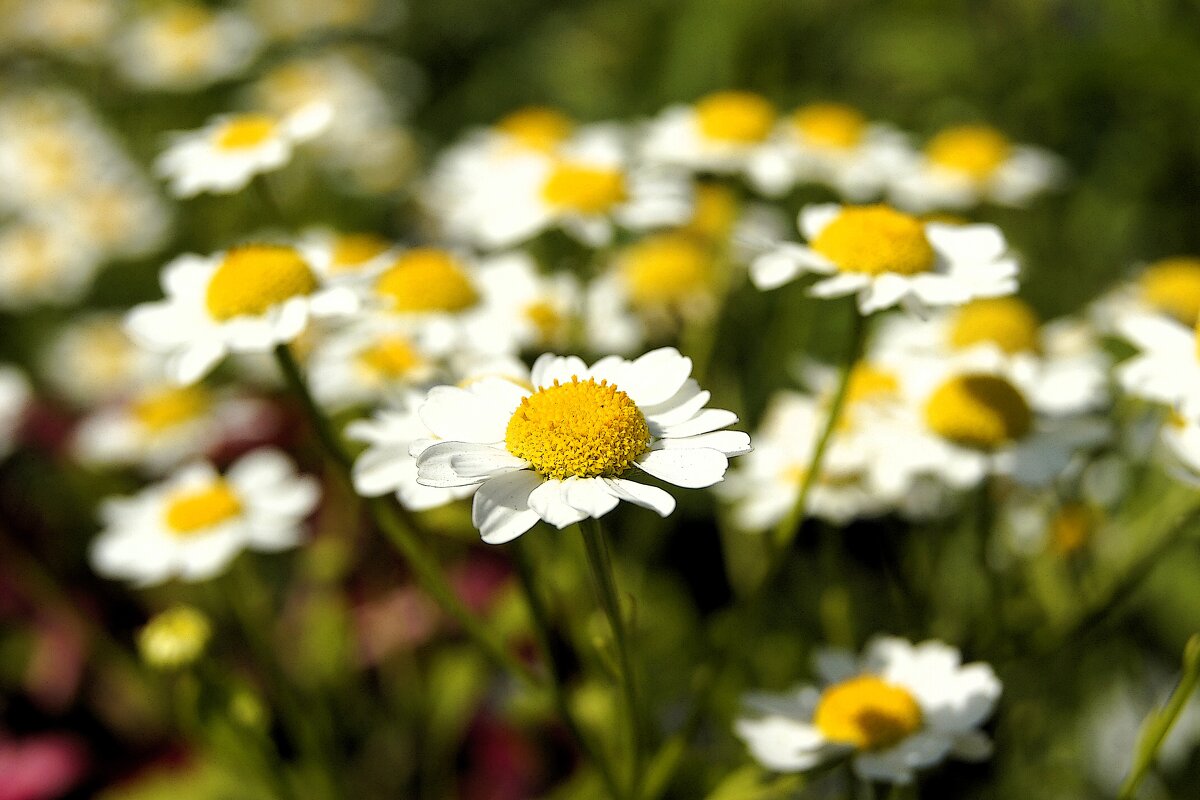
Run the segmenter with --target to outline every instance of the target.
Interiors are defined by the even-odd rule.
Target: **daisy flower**
[[[988,759],[992,748],[988,737],[979,728],[993,712],[1002,687],[991,667],[983,663],[962,664],[958,649],[932,639],[917,645],[896,637],[878,637],[869,643],[860,659],[845,651],[821,650],[814,664],[825,685],[821,690],[809,685],[784,694],[751,693],[744,698],[750,714],[735,721],[735,731],[761,765],[778,772],[803,772],[833,759],[850,757],[855,774],[863,780],[909,785],[918,770],[930,768],[952,756],[973,761]]]
[[[0,226],[0,309],[23,310],[36,305],[66,305],[77,301],[89,289],[100,266],[100,255],[96,249],[80,238],[77,231],[64,226],[61,220],[53,221],[48,219],[44,221],[24,220]]]
[[[589,517],[600,518],[624,500],[669,516],[676,503],[667,491],[630,479],[639,471],[684,488],[704,488],[722,480],[730,457],[750,452],[746,433],[721,430],[738,421],[733,412],[704,408],[710,396],[690,377],[691,361],[672,348],[662,348],[631,361],[610,355],[589,367],[578,358],[543,355],[535,362],[531,376],[532,390],[503,380],[483,379],[465,387],[440,386],[432,389],[418,411],[426,425],[440,439],[414,444],[420,484],[444,488],[480,485],[474,497],[473,520],[486,543],[499,544],[520,536],[541,519],[561,528]]]
[[[915,158],[892,183],[890,196],[897,206],[916,212],[942,209],[966,209],[985,201],[1005,206],[1023,206],[1036,196],[1061,183],[1064,171],[1061,160],[1052,153],[1032,146],[1013,143],[1001,132],[985,125],[965,125],[943,129],[928,142],[922,154]]]
[[[380,272],[395,258],[397,248],[392,242],[376,234],[367,232],[338,232],[327,229],[314,229],[303,233],[296,247],[317,273],[328,283],[363,285]]]
[[[158,379],[162,373],[162,357],[136,346],[124,329],[122,317],[119,313],[96,312],[81,315],[58,330],[44,348],[39,361],[39,371],[44,378],[59,394],[78,407],[90,407],[118,400]]]
[[[236,192],[245,187],[255,175],[275,170],[290,162],[295,145],[318,135],[332,119],[328,106],[311,106],[294,115],[281,118],[259,112],[216,116],[199,130],[175,134],[172,142],[160,155],[154,164],[157,174],[170,181],[172,194],[182,199],[206,192],[225,194]]]
[[[1162,259],[1144,266],[1132,280],[1123,282],[1092,302],[1089,307],[1090,316],[1096,326],[1106,332],[1116,332],[1127,318],[1164,313],[1185,325],[1193,326],[1200,317],[1200,258],[1192,256],[1175,256]]]
[[[691,106],[679,105],[669,107],[647,125],[642,144],[642,156],[650,162],[702,172],[726,174],[745,172],[754,159],[761,156],[768,147],[777,116],[775,106],[760,95],[742,91],[722,91],[707,95]]]
[[[324,407],[337,411],[359,404],[375,403],[414,387],[429,383],[442,369],[442,359],[449,354],[435,341],[429,341],[429,331],[413,321],[377,313],[357,319],[349,325],[320,337],[307,360],[308,377],[313,395]]]
[[[1138,354],[1118,365],[1115,372],[1118,383],[1128,394],[1176,409],[1187,418],[1196,418],[1200,413],[1200,349],[1194,324],[1185,325],[1164,314],[1130,316],[1120,323],[1117,332],[1139,350]]]
[[[143,347],[167,355],[167,375],[182,384],[198,381],[229,353],[266,353],[279,344],[289,343],[303,333],[311,317],[352,313],[359,306],[357,296],[347,287],[323,287],[314,271],[295,249],[282,245],[248,244],[206,257],[190,254],[180,256],[164,267],[160,278],[166,298],[161,301],[137,305],[126,317],[127,331]]]
[[[135,496],[106,499],[99,510],[105,527],[91,547],[90,556],[94,569],[105,577],[128,580],[139,586],[153,586],[176,577],[186,581],[201,581],[221,574],[243,549],[273,552],[298,546],[303,533],[303,522],[316,507],[321,492],[315,479],[297,475],[293,463],[281,451],[260,448],[239,459],[222,475],[208,463],[196,463],[181,469],[164,482],[151,486]]]
[[[17,432],[32,399],[32,391],[28,381],[22,373],[14,367],[0,365],[0,457],[7,455],[13,447]]]
[[[1015,292],[1018,264],[1006,254],[1008,248],[1002,233],[993,225],[952,225],[923,221],[884,205],[848,206],[824,204],[807,206],[799,214],[799,228],[809,244],[780,243],[758,256],[751,265],[751,278],[760,289],[773,289],[809,271],[824,276],[808,292],[821,298],[857,294],[859,309],[864,315],[899,304],[921,314],[931,307],[959,305],[977,297],[995,297]]]
[[[513,353],[528,349],[541,351],[569,345],[573,331],[579,321],[581,293],[578,281],[570,273],[541,274],[534,259],[524,252],[514,252],[490,257],[476,275],[484,300],[483,319],[477,326],[483,330],[471,337],[470,348],[482,353]]]

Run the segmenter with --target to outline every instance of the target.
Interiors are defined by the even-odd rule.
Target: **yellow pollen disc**
[[[1085,546],[1089,539],[1096,521],[1094,512],[1086,505],[1079,503],[1067,503],[1060,507],[1051,519],[1049,541],[1051,550],[1060,555],[1069,555],[1078,551]]]
[[[535,471],[547,478],[561,480],[570,477],[616,477],[630,469],[636,459],[648,449],[651,437],[647,423],[641,411],[628,395],[605,381],[597,382],[592,378],[582,382],[575,376],[570,382],[541,388],[523,400],[510,419],[506,432],[506,446],[510,453],[529,462]]]
[[[179,493],[168,500],[164,515],[166,524],[171,532],[179,536],[188,536],[216,526],[238,516],[242,511],[241,501],[225,481],[219,480],[207,488]]]
[[[809,144],[830,149],[841,150],[849,149],[859,144],[866,129],[866,119],[858,110],[846,105],[837,103],[813,103],[800,108],[793,113],[792,122],[798,132]]]
[[[360,353],[358,357],[361,364],[372,374],[391,379],[401,378],[423,364],[423,359],[407,338],[400,336],[388,336],[381,339],[376,343]]]
[[[846,207],[829,223],[811,243],[812,249],[829,259],[842,271],[879,275],[890,272],[902,275],[912,275],[930,270],[935,264],[935,253],[926,236],[923,223],[916,218],[883,205]]]
[[[956,348],[966,348],[983,343],[991,343],[1009,355],[1024,352],[1036,352],[1039,348],[1039,322],[1032,308],[1022,300],[1011,297],[977,299],[959,308],[954,314],[950,324],[949,336],[950,344]]]
[[[212,397],[207,390],[199,386],[167,388],[148,393],[138,398],[132,405],[131,412],[134,418],[145,428],[152,432],[160,432],[195,420],[203,416],[212,406]]]
[[[620,170],[589,166],[570,162],[560,162],[551,172],[541,190],[543,200],[551,206],[582,214],[600,214],[627,200],[626,178]]]
[[[545,301],[539,301],[526,306],[523,310],[524,317],[531,322],[538,331],[541,341],[546,342],[555,340],[563,330],[567,321],[554,305]]]
[[[310,294],[318,288],[317,279],[308,264],[294,248],[280,245],[245,245],[230,250],[211,278],[206,291],[206,307],[213,318],[222,321],[245,315],[256,316],[264,314],[267,310],[292,298]]]
[[[694,239],[682,234],[667,233],[648,237],[626,249],[620,263],[620,269],[632,300],[636,305],[655,306],[679,304],[703,292],[712,280],[712,261],[708,250]]]
[[[695,104],[695,113],[700,131],[707,139],[719,141],[748,144],[764,140],[770,132],[776,116],[776,111],[772,104],[764,98],[754,93],[735,91],[726,91],[708,95]]]
[[[899,391],[900,385],[897,376],[893,373],[864,362],[859,362],[853,367],[847,389],[846,401],[851,404],[866,402],[895,395]]]
[[[381,237],[368,233],[338,235],[332,243],[330,268],[336,272],[346,272],[355,270],[388,250],[391,244]]]
[[[860,750],[881,750],[891,747],[920,730],[923,723],[923,713],[915,698],[908,690],[873,676],[859,676],[834,685],[823,692],[814,714],[814,723],[824,736],[831,741],[848,744]]]
[[[991,127],[979,125],[950,127],[936,134],[926,147],[926,154],[931,162],[946,169],[964,174],[974,180],[981,181],[988,179],[1009,157],[1012,147],[1007,137]]]
[[[1190,257],[1175,257],[1161,260],[1147,267],[1139,281],[1141,291],[1144,298],[1149,304],[1188,325],[1194,324],[1200,317],[1200,258]]]
[[[216,147],[223,150],[237,150],[255,148],[268,140],[277,132],[277,120],[271,116],[260,114],[243,114],[235,117],[224,123],[216,133],[215,142]]]
[[[570,135],[574,126],[572,120],[562,113],[552,108],[535,106],[519,109],[502,118],[495,126],[497,130],[513,138],[520,144],[530,149],[546,152],[551,150]]]
[[[924,411],[926,424],[935,433],[947,440],[963,446],[984,450],[992,450],[1022,438],[1032,430],[1033,414],[1024,396],[1010,383],[1002,378],[987,374],[967,374],[951,378],[934,391],[927,401]]]
[[[682,231],[707,241],[714,242],[724,240],[729,234],[737,217],[738,201],[734,192],[727,187],[716,184],[703,183],[696,186],[695,192],[693,216]]]
[[[376,291],[391,302],[393,311],[405,313],[438,312],[456,312],[472,307],[478,302],[479,296],[462,263],[448,251],[435,248],[413,248],[401,254],[376,282]]]

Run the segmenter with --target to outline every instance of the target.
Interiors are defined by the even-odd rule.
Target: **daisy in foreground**
[[[96,572],[107,577],[129,580],[140,586],[156,585],[175,577],[188,581],[204,580],[222,573],[242,549],[276,552],[296,546],[301,538],[304,520],[316,508],[320,493],[315,479],[297,475],[292,461],[280,451],[262,448],[239,459],[222,475],[208,463],[198,462],[182,469],[166,481],[149,487],[136,496],[106,499],[99,511],[106,527],[92,545],[91,560]]]
[[[668,516],[676,502],[667,491],[629,479],[639,471],[684,488],[703,488],[722,481],[730,457],[750,452],[749,435],[724,429],[738,420],[731,411],[704,408],[711,395],[690,378],[692,362],[673,348],[661,348],[632,361],[609,355],[589,367],[577,357],[541,356],[532,367],[531,390],[501,379],[482,379],[465,387],[443,386],[432,388],[418,413],[436,438],[413,444],[419,484],[446,488],[479,485],[473,501],[473,521],[486,543],[501,544],[520,536],[541,519],[561,529],[589,517],[600,518],[624,500]]]
[[[932,640],[916,645],[896,637],[880,637],[869,643],[861,660],[844,651],[822,651],[816,658],[816,669],[827,685],[821,691],[809,685],[785,694],[751,693],[745,702],[752,715],[737,720],[734,730],[764,767],[781,772],[807,771],[831,759],[851,756],[855,773],[862,779],[900,784],[912,783],[916,770],[931,767],[952,755],[965,760],[984,760],[991,754],[991,740],[977,728],[991,715],[1002,688],[991,667],[983,663],[962,665],[959,650]]]
[[[799,227],[809,244],[779,243],[765,249],[751,264],[750,275],[758,289],[775,289],[810,271],[825,277],[810,288],[810,294],[820,297],[837,297],[856,294],[863,315],[898,305],[920,314],[930,307],[961,305],[974,298],[1009,295],[1017,290],[1018,263],[1008,255],[1004,236],[994,225],[955,225],[927,222],[884,205],[850,206],[819,204],[805,207],[799,214]]]

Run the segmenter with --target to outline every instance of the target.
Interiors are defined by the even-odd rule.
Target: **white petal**
[[[654,486],[643,484],[631,480],[616,478],[618,479],[605,479],[608,488],[617,498],[651,510],[665,518],[673,512],[676,506],[676,502],[673,496],[664,490]]]
[[[211,371],[226,354],[226,349],[221,343],[213,341],[198,342],[180,352],[173,354],[168,361],[167,369],[172,379],[181,384],[193,384]]]
[[[662,437],[678,438],[716,431],[734,424],[738,421],[737,415],[731,411],[716,409],[705,409],[690,419],[663,429]]]
[[[543,354],[535,362],[531,370],[531,382],[536,387],[551,386],[556,380],[562,383],[569,382],[573,376],[585,375],[588,371],[585,363],[577,356],[562,357],[551,354]]]
[[[533,490],[528,499],[529,505],[541,519],[560,529],[580,521],[589,516],[587,512],[576,508],[567,502],[567,482],[558,480],[549,479]]]
[[[474,497],[472,511],[472,522],[480,531],[483,541],[490,544],[502,544],[518,537],[531,528],[539,519],[538,513],[529,507],[530,493],[543,483],[542,477],[531,471],[523,470],[504,474],[488,480],[480,486]]]
[[[448,440],[477,443],[492,443],[502,441],[513,410],[489,402],[484,398],[463,388],[452,386],[436,386],[430,390],[418,413],[435,437]]]
[[[931,245],[951,261],[986,262],[998,260],[1007,251],[1007,244],[1001,230],[992,224],[952,225],[940,223],[928,223],[926,227],[926,235]]]
[[[440,442],[425,449],[416,459],[419,483],[426,486],[444,488],[477,484],[485,480],[486,476],[478,473],[478,466],[490,457],[502,458],[509,455],[504,451],[490,445],[453,441],[451,442]],[[467,465],[472,470],[466,474],[459,473],[456,467],[456,461]]]
[[[683,450],[653,450],[645,454],[637,461],[637,465],[646,472],[664,481],[686,488],[702,488],[710,486],[721,481],[728,467],[728,458],[720,451],[708,449],[685,449]]]
[[[640,407],[662,403],[673,397],[684,385],[690,375],[692,367],[691,359],[682,355],[674,347],[663,347],[645,354],[618,371],[617,384]]]
[[[854,293],[870,285],[871,281],[870,277],[860,273],[841,273],[820,281],[809,288],[808,293],[813,296],[824,298],[839,297]]]
[[[684,438],[668,438],[657,440],[652,446],[652,450],[661,450],[688,451],[700,449],[709,449],[719,451],[727,457],[733,457],[747,454],[752,451],[749,435],[739,431],[717,431]]]
[[[569,505],[593,518],[600,518],[615,508],[618,503],[619,498],[610,491],[603,478],[573,478],[566,481],[566,500]]]
[[[414,459],[409,456],[406,446],[371,448],[361,454],[354,463],[353,472],[353,481],[356,492],[366,497],[377,497],[397,489],[402,481],[409,478],[415,481],[417,473]]]
[[[825,227],[842,213],[843,208],[840,204],[832,203],[810,204],[801,209],[798,218],[798,227],[805,239],[811,242],[818,237]]]

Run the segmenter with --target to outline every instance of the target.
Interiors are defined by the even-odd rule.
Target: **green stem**
[[[637,697],[632,655],[607,542],[598,520],[589,517],[578,523],[586,549],[589,569],[601,603],[611,626],[621,672],[621,683],[626,712],[630,744],[631,765],[628,800],[639,800],[641,792],[643,761]]]
[[[463,603],[451,587],[435,557],[415,536],[416,526],[405,510],[385,498],[363,498],[373,523],[401,553],[421,585],[482,649],[493,661],[531,686],[539,686],[540,680],[505,647],[494,635]],[[300,368],[287,345],[280,344],[275,350],[276,359],[287,383],[303,405],[318,437],[327,453],[339,467],[341,477],[350,484],[353,460],[327,417],[312,397]]]
[[[535,634],[550,674],[550,687],[555,705],[560,717],[583,752],[596,767],[610,795],[620,797],[619,783],[608,759],[593,744],[575,717],[571,709],[566,685],[567,680],[562,663],[554,656],[550,634],[552,628],[548,611],[536,584],[526,536],[514,541],[513,554],[518,576],[530,610]]]
[[[1165,706],[1149,715],[1143,726],[1132,769],[1118,793],[1117,800],[1133,800],[1140,782],[1157,761],[1158,753],[1167,736],[1181,714],[1200,681],[1200,634],[1194,634],[1186,644],[1183,657],[1183,671],[1179,682]]]

